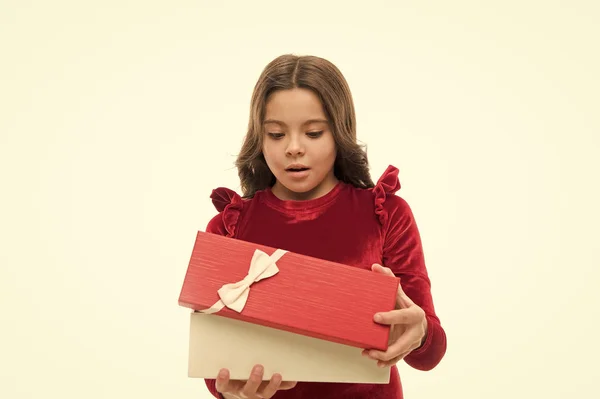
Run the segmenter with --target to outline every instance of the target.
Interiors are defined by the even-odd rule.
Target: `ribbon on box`
[[[276,262],[288,251],[278,249],[270,256],[261,250],[256,249],[251,260],[248,273],[243,279],[235,283],[224,284],[218,291],[220,300],[209,308],[197,312],[209,314],[215,313],[226,307],[240,313],[243,309],[247,301],[250,292],[250,288],[252,284],[266,278],[270,278],[279,272]]]

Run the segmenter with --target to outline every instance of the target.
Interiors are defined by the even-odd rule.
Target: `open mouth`
[[[297,173],[302,172],[309,170],[309,168],[302,164],[298,164],[300,163],[296,164],[293,164],[288,166],[286,169],[287,172]]]
[[[302,172],[307,170],[310,168],[304,167],[300,167],[298,168],[290,168],[286,169],[286,171],[291,172]]]

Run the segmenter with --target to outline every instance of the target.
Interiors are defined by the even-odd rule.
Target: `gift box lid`
[[[350,266],[224,236],[198,231],[190,260],[179,297],[179,305],[198,311],[248,322],[360,348],[387,350],[390,326],[374,323],[374,313],[394,310],[399,281],[397,278]]]

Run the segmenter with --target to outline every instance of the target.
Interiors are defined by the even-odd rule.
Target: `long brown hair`
[[[303,88],[311,90],[319,97],[333,134],[337,151],[334,167],[334,173],[337,179],[360,188],[374,187],[369,171],[369,166],[366,152],[356,139],[356,120],[353,99],[348,85],[344,77],[337,67],[327,60],[314,56],[301,56],[286,54],[273,59],[263,70],[256,84],[252,95],[248,128],[241,150],[236,161],[242,192],[245,198],[251,197],[258,191],[272,186],[275,182],[275,178],[267,165],[262,152],[263,138],[263,123],[265,115],[266,104],[271,94],[276,91],[297,88]]]

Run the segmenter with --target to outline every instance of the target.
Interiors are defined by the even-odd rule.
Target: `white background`
[[[221,185],[240,191],[233,163],[246,128],[251,92],[261,70],[272,59],[284,52],[325,56],[342,70],[351,86],[357,110],[359,139],[367,145],[375,181],[390,163],[399,168],[403,196],[413,208],[423,238],[436,307],[448,337],[448,354],[434,371],[422,373],[400,364],[406,398],[597,398],[598,363],[598,231],[600,123],[598,118],[600,10],[596,1],[440,1],[304,2],[126,1],[3,1],[0,5],[0,314],[0,398],[210,398],[202,380],[187,379],[188,311],[176,303],[195,236],[216,212],[208,198],[212,189]]]

